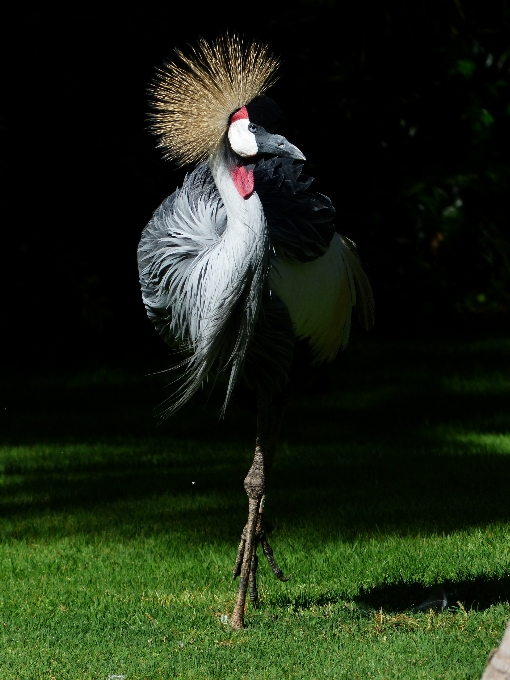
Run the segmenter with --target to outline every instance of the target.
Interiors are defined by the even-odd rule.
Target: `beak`
[[[264,131],[264,133],[255,135],[259,153],[282,157],[288,157],[299,160],[306,160],[305,157],[297,147],[289,143],[285,137],[278,135],[268,133]]]

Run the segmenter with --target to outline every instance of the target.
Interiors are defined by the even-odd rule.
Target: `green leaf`
[[[456,72],[458,72],[465,76],[466,78],[470,78],[476,69],[476,63],[469,59],[458,59],[456,65]]]
[[[494,123],[494,119],[493,117],[488,110],[484,109],[481,109],[480,121],[484,126],[488,128],[489,127]]]

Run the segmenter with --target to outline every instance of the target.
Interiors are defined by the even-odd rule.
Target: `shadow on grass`
[[[267,507],[269,517],[276,525],[276,537],[282,529],[287,535],[312,536],[315,542],[337,540],[354,541],[378,535],[439,535],[509,519],[508,484],[510,477],[510,455],[416,455],[409,457],[401,453],[373,458],[369,452],[360,452],[355,460],[334,450],[325,453],[320,469],[311,466],[307,456],[291,458],[291,450],[284,455],[270,485]],[[189,543],[203,544],[209,534],[217,542],[234,543],[245,521],[246,503],[242,482],[248,465],[236,448],[224,448],[221,466],[207,451],[192,456],[193,443],[189,445],[190,456],[177,462],[158,444],[145,459],[140,451],[139,458],[125,445],[116,459],[88,464],[84,461],[72,463],[60,470],[8,468],[5,473],[1,507],[4,518],[35,519],[42,514],[55,513],[67,516],[80,513],[79,527],[57,522],[45,527],[44,531],[57,535],[103,531],[129,536],[141,531],[152,535],[165,534],[170,530],[186,532]],[[37,521],[25,521],[18,530],[27,537],[40,531]]]
[[[475,579],[443,583],[439,586],[427,587],[420,583],[381,585],[366,591],[353,599],[363,616],[381,610],[386,613],[396,614],[403,613],[413,613],[417,611],[427,611],[432,608],[437,612],[459,608],[459,604],[466,610],[484,610],[501,603],[508,603],[510,599],[510,577],[489,578],[481,577]],[[309,609],[351,600],[351,598],[341,594],[325,593],[311,596],[306,592],[302,592],[292,597],[287,597],[282,593],[274,598],[274,604],[282,608]],[[439,597],[445,597],[440,607],[438,601]]]
[[[337,391],[310,399],[298,397],[290,407],[282,437],[288,444],[280,447],[270,484],[268,512],[280,525],[312,527],[316,541],[341,536],[344,541],[378,533],[442,533],[510,518],[508,491],[510,457],[487,448],[474,452],[471,444],[456,438],[449,442],[443,432],[505,433],[510,431],[507,390],[501,380],[510,350],[509,341],[468,345],[440,343],[388,344],[360,343],[352,363],[339,367]],[[124,384],[55,382],[33,383],[33,387],[12,384],[3,397],[5,406],[0,412],[3,442],[8,446],[70,447],[71,453],[61,460],[7,460],[4,465],[5,482],[2,509],[4,515],[31,517],[43,512],[84,509],[102,517],[103,526],[121,534],[145,523],[155,533],[168,531],[168,520],[187,529],[201,526],[212,532],[218,518],[208,498],[211,493],[222,496],[221,507],[236,508],[226,519],[224,538],[229,543],[245,521],[246,504],[242,484],[251,459],[255,427],[253,416],[231,410],[225,421],[217,422],[222,395],[220,387],[208,402],[202,394],[159,429],[148,404],[156,402],[161,383],[125,380]],[[460,377],[469,387],[447,390],[445,380]],[[148,500],[160,498],[162,506],[151,511],[143,506]],[[97,521],[83,522],[78,531],[96,530]],[[190,533],[190,541],[203,542],[203,532]],[[35,523],[25,522],[23,532],[36,531]],[[65,532],[65,526],[56,524],[51,530]],[[126,518],[126,502],[132,505]]]
[[[467,610],[483,610],[497,604],[510,601],[510,577],[491,578],[481,577],[476,579],[451,582],[446,582],[438,586],[426,588],[420,583],[383,585],[376,587],[360,595],[356,600],[361,608],[366,608],[394,613],[420,609],[425,612],[430,608],[439,610],[458,607],[459,603]],[[442,592],[445,597],[443,607],[435,606]]]

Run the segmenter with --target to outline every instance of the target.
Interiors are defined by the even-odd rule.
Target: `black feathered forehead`
[[[284,122],[284,115],[281,109],[275,101],[266,95],[259,95],[252,100],[246,107],[251,122],[262,127],[267,131],[271,133],[279,132],[283,126]]]

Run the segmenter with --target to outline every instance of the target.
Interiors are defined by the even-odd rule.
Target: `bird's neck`
[[[249,341],[253,335],[260,308],[269,266],[269,240],[267,226],[261,202],[256,192],[252,192],[248,198],[243,198],[237,189],[232,176],[232,171],[235,167],[235,159],[231,158],[228,148],[222,147],[210,157],[209,163],[217,189],[223,201],[227,219],[225,228],[212,250],[209,262],[211,271],[216,271],[214,298],[218,306],[213,314],[206,315],[206,337],[212,329],[218,335],[228,324],[237,308],[240,313],[240,320],[236,321],[237,327],[235,345],[228,362],[232,366],[227,399],[241,371]],[[223,325],[218,331],[210,319],[223,319]]]
[[[259,232],[266,229],[266,223],[261,203],[253,185],[253,171],[246,168],[229,148],[227,140],[213,153],[209,160],[211,171],[216,185],[224,204],[227,215],[227,222],[228,228],[236,230],[239,228],[244,230],[248,229],[252,231]]]

